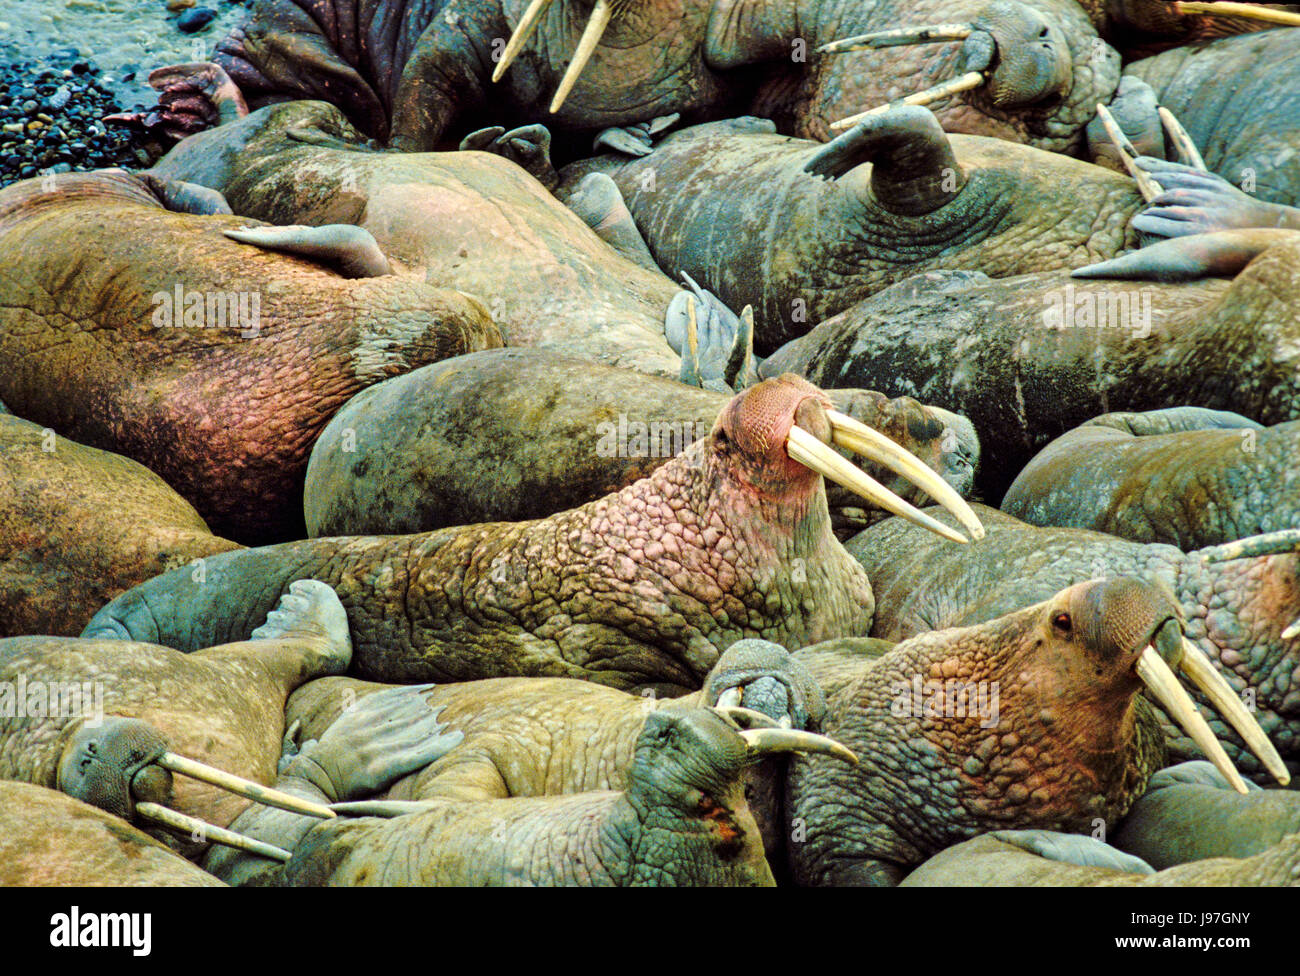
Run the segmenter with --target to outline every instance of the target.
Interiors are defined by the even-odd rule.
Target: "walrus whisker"
[[[970,23],[944,23],[920,27],[907,27],[878,31],[833,41],[816,49],[816,53],[831,54],[915,44],[936,43],[963,40],[973,34],[974,28]]]
[[[986,75],[980,71],[970,71],[948,81],[927,89],[907,95],[903,99],[882,105],[831,123],[829,129],[838,131],[850,128],[870,116],[883,113],[897,105],[925,105],[945,97],[982,86],[986,81]]]
[[[1179,683],[1174,673],[1151,645],[1146,645],[1134,666],[1138,677],[1169,716],[1195,743],[1237,792],[1244,795],[1248,792],[1244,781],[1187,692]]]
[[[1183,652],[1180,667],[1192,682],[1204,693],[1218,713],[1231,725],[1272,776],[1283,786],[1289,785],[1290,776],[1285,764],[1265,733],[1220,672],[1214,666],[1208,657],[1194,644],[1185,637],[1182,640]]]
[[[200,836],[209,841],[280,861],[287,862],[292,856],[289,851],[177,812],[161,805],[150,802],[142,802],[135,805],[135,812],[141,817],[190,834]]]
[[[195,778],[261,804],[300,814],[326,819],[334,818],[336,814],[326,806],[306,800],[170,752],[165,752],[155,760],[156,764],[171,771]]]

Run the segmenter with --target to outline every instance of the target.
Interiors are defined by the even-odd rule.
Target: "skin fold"
[[[1033,524],[1075,527],[1104,532],[1137,542],[1160,542],[1191,550],[1293,527],[1299,523],[1295,462],[1300,450],[1300,421],[1264,427],[1237,415],[1194,408],[1172,408],[1164,410],[1102,415],[1053,441],[1020,473],[1002,501],[1002,511]]]
[[[1235,691],[1253,702],[1255,717],[1286,763],[1300,760],[1300,727],[1291,676],[1296,667],[1297,641],[1281,635],[1300,614],[1300,561],[1294,553],[1212,562],[1167,545],[1135,543],[1080,529],[1034,527],[982,506],[975,506],[988,530],[987,538],[955,552],[939,551],[894,519],[885,520],[845,544],[871,575],[878,608],[871,635],[895,641],[931,630],[988,620],[1078,582],[1123,574],[1159,581],[1174,593],[1187,623],[1187,636],[1209,657]],[[1259,764],[1231,729],[1212,714],[1207,719],[1240,770],[1264,780]],[[1168,725],[1170,756],[1177,761],[1203,758],[1188,737]]]
[[[370,151],[337,109],[322,102],[300,102],[268,108],[179,144],[153,172],[219,189],[237,213],[280,225],[354,224],[371,233],[395,269],[479,297],[489,309],[508,346],[542,346],[564,353],[667,377],[680,374],[680,358],[664,339],[664,316],[680,285],[619,255],[535,180],[506,160],[483,152],[402,153]]]
[[[1052,439],[1102,413],[1159,409],[1175,404],[1231,411],[1267,426],[1300,419],[1300,389],[1296,384],[1300,305],[1293,300],[1300,282],[1300,234],[1266,249],[1232,279],[1180,284],[1072,279],[1050,272],[1000,280],[959,272],[922,275],[824,322],[765,361],[762,372],[794,371],[825,387],[866,387],[890,395],[907,395],[966,416],[974,423],[983,450],[977,486],[986,500],[999,500],[1021,469]]]
[[[7,298],[0,312],[0,395],[18,415],[91,447],[114,451],[146,465],[191,503],[214,532],[238,542],[266,541],[301,535],[301,484],[311,443],[333,412],[355,393],[378,380],[445,357],[501,344],[485,307],[462,294],[399,275],[353,281],[310,261],[247,249],[221,232],[250,222],[227,215],[167,211],[148,178],[110,172],[52,175],[15,184],[0,192],[0,241],[9,257],[0,270],[0,290]],[[252,324],[231,326],[224,317],[233,301]],[[161,314],[174,305],[179,313],[169,328]]]
[[[0,414],[0,585],[0,638],[36,633],[75,637],[100,606],[144,580],[210,555],[239,548],[236,544],[212,534],[193,508],[148,469],[121,456],[83,446],[10,414]]]
[[[841,145],[824,146],[776,135],[764,120],[735,120],[696,127],[667,135],[651,155],[638,159],[603,157],[564,169],[561,193],[592,171],[607,172],[618,186],[659,265],[684,270],[731,307],[754,305],[756,350],[764,355],[892,284],[932,268],[980,270],[995,278],[1074,267],[1114,255],[1136,242],[1126,226],[1141,204],[1131,182],[1099,167],[999,140],[943,134],[929,110],[906,106],[872,118]],[[811,165],[828,180],[805,170]]]
[[[460,356],[369,388],[342,408],[318,439],[308,466],[304,502],[309,536],[423,532],[451,525],[544,517],[585,503],[646,476],[710,431],[730,396],[538,350],[508,349]],[[960,494],[970,490],[980,450],[972,428],[964,419],[903,398],[891,401],[869,390],[825,391],[841,411],[892,438],[945,478]],[[833,484],[826,488],[836,535],[862,527],[878,509],[862,510],[863,499]],[[863,470],[913,504],[924,504],[925,492],[883,466],[863,460]]]

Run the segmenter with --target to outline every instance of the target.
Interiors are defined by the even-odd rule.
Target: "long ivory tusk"
[[[1098,103],[1096,107],[1097,113],[1109,137],[1119,151],[1120,157],[1129,173],[1138,185],[1138,189],[1145,201],[1150,202],[1163,191],[1154,178],[1136,165],[1137,152],[1105,105]]]
[[[435,801],[364,800],[332,804],[331,809],[339,814],[354,816],[370,816],[391,818],[425,811],[440,806]]]
[[[609,0],[598,0],[587,24],[571,62],[562,79],[550,106],[549,110],[552,114],[558,112],[596,48],[613,15],[613,8]]]
[[[866,474],[831,448],[797,425],[792,425],[787,440],[786,449],[791,458],[872,502],[879,507],[887,510],[954,542],[967,543],[967,538],[949,527],[920,511]]]
[[[742,728],[781,728],[780,724],[764,713],[751,709],[739,706],[726,706],[719,705],[711,707],[713,711],[723,716]]]
[[[1182,159],[1189,165],[1202,172],[1209,172],[1197,147],[1185,129],[1173,114],[1167,108],[1160,106],[1157,111],[1166,131]]]
[[[747,729],[739,733],[751,750],[757,753],[805,752],[829,755],[854,765],[859,763],[858,757],[850,750],[835,740],[809,731],[780,728]]]
[[[1260,534],[1243,539],[1199,550],[1199,557],[1206,563],[1230,561],[1237,559],[1273,555],[1290,554],[1300,547],[1300,529],[1286,529],[1268,533]]]
[[[971,24],[957,23],[947,23],[916,28],[899,28],[874,32],[833,41],[816,49],[816,53],[829,54],[871,49],[879,49],[894,46],[954,41],[967,39],[974,29]]]
[[[1248,792],[1243,780],[1186,691],[1182,688],[1173,672],[1149,644],[1139,656],[1136,666],[1137,675],[1169,716],[1179,727],[1183,729],[1237,792],[1244,795]]]
[[[157,764],[167,769],[211,784],[256,802],[291,812],[326,819],[336,816],[329,807],[309,801],[170,752],[165,752],[156,760]]]
[[[829,128],[836,131],[847,129],[870,116],[883,113],[896,105],[925,105],[951,95],[979,87],[984,84],[986,79],[983,72],[971,71],[934,87],[908,95],[901,100],[885,104],[832,123]]]
[[[139,816],[191,834],[197,833],[208,841],[220,844],[284,862],[291,858],[291,853],[283,849],[185,815],[151,802],[142,802],[135,805],[135,811]]]
[[[1175,2],[1173,6],[1176,13],[1183,14],[1206,14],[1214,16],[1238,17],[1300,27],[1300,14],[1284,11],[1273,10],[1261,5],[1232,2]]]
[[[830,410],[826,413],[832,425],[832,438],[835,443],[873,461],[884,465],[918,486],[958,519],[973,539],[982,539],[986,533],[978,517],[965,500],[941,477],[908,451],[886,436],[840,411]]]
[[[498,82],[533,32],[542,14],[554,0],[532,0],[511,36],[492,75],[492,82]]]
[[[1272,776],[1284,787],[1290,782],[1290,775],[1284,763],[1265,733],[1223,676],[1204,653],[1184,636],[1182,641],[1183,653],[1181,668],[1188,677],[1206,696],[1216,711],[1234,728]]]

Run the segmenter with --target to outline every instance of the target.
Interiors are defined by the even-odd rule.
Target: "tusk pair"
[[[299,814],[327,819],[337,816],[330,808],[257,783],[194,760],[166,751],[155,760],[156,764],[171,771],[203,781],[258,803]]]
[[[970,23],[947,23],[917,28],[899,28],[874,32],[837,40],[817,48],[816,53],[831,54],[872,49],[880,49],[895,46],[965,40],[975,29]]]
[[[1215,16],[1238,17],[1300,27],[1300,14],[1270,9],[1267,6],[1233,2],[1174,2],[1173,7],[1175,12],[1182,15],[1205,14]]]
[[[287,863],[292,853],[283,849],[180,813],[152,802],[142,802],[135,805],[135,811],[139,816],[175,829],[203,836],[207,840]]]
[[[882,105],[831,123],[829,129],[837,131],[848,129],[870,116],[883,113],[897,105],[925,105],[949,96],[955,94],[982,86],[987,79],[982,71],[970,71],[948,81],[925,90],[908,95],[901,100]]]
[[[1105,105],[1097,103],[1096,108],[1098,116],[1109,138],[1119,151],[1120,157],[1125,167],[1138,186],[1139,191],[1146,202],[1150,202],[1163,191],[1160,186],[1152,176],[1137,166],[1135,161],[1138,157],[1138,153]]]
[[[1284,787],[1290,782],[1290,775],[1284,763],[1262,729],[1224,677],[1213,664],[1207,655],[1184,636],[1182,640],[1183,654],[1180,668],[1205,695],[1215,709],[1238,733],[1250,749],[1274,778]]]
[[[955,542],[966,543],[971,540],[903,500],[803,428],[793,424],[787,437],[786,450],[791,458],[827,478],[865,498],[877,506]],[[984,536],[984,530],[973,510],[935,473],[914,456],[875,431],[837,411],[829,410],[827,415],[831,422],[834,441],[873,461],[891,468],[926,491],[955,516],[977,540]],[[883,448],[877,438],[888,441],[888,448]]]
[[[852,751],[833,739],[819,734],[806,731],[783,728],[746,729],[739,733],[751,751],[758,754],[774,753],[803,752],[829,755],[854,765],[859,764],[859,759]]]
[[[549,108],[550,113],[554,114],[560,109],[598,45],[614,14],[614,7],[611,0],[597,0],[571,61],[557,89]],[[536,28],[541,16],[554,0],[532,0],[511,36],[492,75],[492,82],[498,82]]]

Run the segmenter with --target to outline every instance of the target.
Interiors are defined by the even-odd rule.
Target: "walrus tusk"
[[[1097,103],[1096,107],[1097,113],[1109,137],[1119,151],[1120,158],[1131,176],[1137,184],[1139,191],[1146,202],[1150,202],[1163,191],[1154,178],[1136,165],[1137,151],[1104,104]]]
[[[847,415],[835,410],[828,410],[827,415],[832,427],[832,438],[834,443],[888,467],[922,489],[958,519],[974,540],[984,539],[985,531],[978,517],[968,504],[942,477],[919,461],[916,457],[883,434]]]
[[[151,802],[142,802],[135,805],[135,811],[140,816],[173,828],[202,836],[208,841],[220,844],[284,862],[290,861],[291,853],[283,849],[185,815]]]
[[[806,430],[793,424],[787,437],[786,450],[791,458],[827,478],[865,498],[877,506],[908,520],[954,542],[967,543],[966,537],[921,511],[879,483]]]
[[[541,15],[554,0],[532,0],[508,41],[500,60],[493,72],[491,81],[498,82],[533,32]]]
[[[909,105],[925,105],[951,95],[979,87],[985,83],[986,78],[983,72],[971,71],[934,87],[908,95],[900,101],[888,103],[831,123],[829,128],[837,131],[850,128],[869,116],[883,113],[898,104]]]
[[[947,23],[915,28],[897,28],[864,34],[833,41],[816,49],[816,53],[831,54],[896,46],[964,40],[974,31],[973,25],[965,23]]]
[[[1182,640],[1183,652],[1180,668],[1206,696],[1214,708],[1235,730],[1268,771],[1281,785],[1286,786],[1290,780],[1289,772],[1265,733],[1223,676],[1204,653],[1184,636]]]
[[[164,752],[155,762],[164,768],[211,784],[256,802],[291,812],[326,819],[332,818],[336,815],[329,807],[309,801],[170,752]]]
[[[739,733],[751,750],[756,754],[791,752],[805,752],[829,755],[854,765],[859,763],[858,757],[850,750],[837,741],[826,736],[802,730],[779,728],[746,729]]]
[[[742,700],[742,693],[740,688],[736,687],[732,687],[727,689],[721,694],[715,707],[721,709],[740,707]]]
[[[1282,631],[1281,636],[1284,640],[1290,640],[1300,635],[1300,617]]]
[[[1247,538],[1199,550],[1199,557],[1205,562],[1221,562],[1244,558],[1252,558],[1260,556],[1288,554],[1300,547],[1300,529],[1286,529],[1268,533],[1258,534]]]
[[[1169,716],[1196,744],[1236,791],[1244,795],[1248,792],[1245,783],[1188,694],[1181,686],[1173,672],[1149,644],[1141,653],[1135,667],[1138,677]]]
[[[1273,10],[1261,5],[1232,2],[1174,2],[1173,7],[1175,12],[1183,15],[1204,14],[1213,16],[1238,17],[1300,27],[1300,14],[1284,11]]]
[[[1157,111],[1166,131],[1182,159],[1190,166],[1202,172],[1208,172],[1208,168],[1204,162],[1203,158],[1189,134],[1171,111],[1161,105]]]
[[[731,706],[715,705],[710,709],[740,728],[781,728],[781,724],[764,713],[740,706]]]
[[[331,809],[339,814],[353,816],[370,816],[392,818],[426,811],[440,805],[434,801],[369,800],[336,803],[331,805]]]
[[[610,0],[598,0],[587,24],[571,62],[562,79],[549,108],[550,113],[555,114],[561,107],[596,48],[613,15],[613,7]]]

